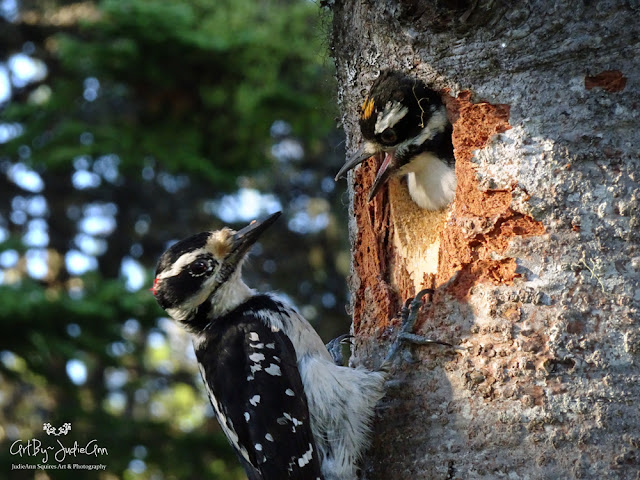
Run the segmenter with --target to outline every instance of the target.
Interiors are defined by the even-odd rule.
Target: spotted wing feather
[[[317,451],[311,431],[307,401],[298,369],[295,351],[290,340],[281,331],[274,331],[255,315],[250,306],[241,307],[212,323],[205,331],[205,339],[196,344],[196,354],[211,401],[222,428],[234,447],[250,479],[263,480],[295,479],[300,480],[317,480],[322,478]]]

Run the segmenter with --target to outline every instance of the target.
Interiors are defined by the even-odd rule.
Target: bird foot
[[[351,346],[350,339],[354,336],[350,334],[343,334],[333,339],[326,344],[326,347],[333,360],[335,364],[340,366],[344,366],[344,355],[345,345]]]
[[[401,328],[386,357],[381,367],[381,371],[388,369],[402,349],[400,348],[406,343],[417,345],[437,344],[456,349],[458,348],[448,343],[427,338],[423,336],[413,333],[413,330],[417,321],[419,312],[424,303],[422,298],[428,294],[430,299],[434,292],[432,289],[424,289],[417,294],[414,298],[410,298],[406,300],[401,311],[401,317],[402,321]],[[417,361],[409,352],[408,357],[403,353],[404,360],[411,364]]]

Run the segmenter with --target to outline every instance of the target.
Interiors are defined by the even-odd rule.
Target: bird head
[[[364,144],[356,153],[347,160],[336,176],[336,181],[348,171],[371,156],[375,156],[382,161],[369,194],[369,201],[373,198],[384,184],[395,174],[403,174],[411,171],[410,164],[415,156],[432,148],[437,150],[451,141],[451,125],[446,114],[446,109],[439,94],[425,85],[420,79],[393,70],[384,70],[373,84],[360,109],[359,122]]]
[[[162,255],[157,266],[154,284],[151,290],[160,306],[176,321],[188,324],[204,304],[208,308],[215,308],[216,304],[229,303],[229,297],[234,297],[234,292],[230,288],[247,288],[240,280],[241,265],[251,247],[268,227],[282,214],[278,212],[261,221],[255,221],[237,232],[227,227],[216,231],[198,233],[174,244]]]

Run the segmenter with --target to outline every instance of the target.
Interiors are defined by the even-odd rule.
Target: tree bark
[[[377,167],[371,158],[349,176],[350,222],[353,262],[349,285],[352,293],[353,329],[357,337],[353,362],[377,365],[397,329],[400,304],[424,286],[437,288],[432,304],[422,309],[418,332],[469,348],[461,354],[437,347],[418,347],[419,363],[398,365],[375,427],[374,443],[363,465],[363,479],[567,479],[640,478],[640,133],[640,6],[636,1],[552,2],[539,0],[511,3],[488,0],[431,2],[346,0],[334,4],[333,51],[337,65],[338,95],[350,154],[362,142],[357,122],[358,106],[381,68],[394,68],[419,77],[444,95],[452,121],[458,183],[455,202],[443,212],[422,211],[410,200],[404,183],[398,178],[370,203],[365,200]]]

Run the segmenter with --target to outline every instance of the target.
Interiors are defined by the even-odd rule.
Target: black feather
[[[265,295],[257,295],[227,314],[212,321],[200,335],[203,340],[196,343],[196,355],[215,410],[217,405],[221,414],[218,419],[222,426],[236,433],[238,446],[230,439],[250,479],[263,480],[279,480],[283,479],[312,480],[322,479],[317,449],[312,435],[307,401],[298,369],[294,347],[286,335],[267,326],[261,318],[265,315],[286,315],[286,307]]]

